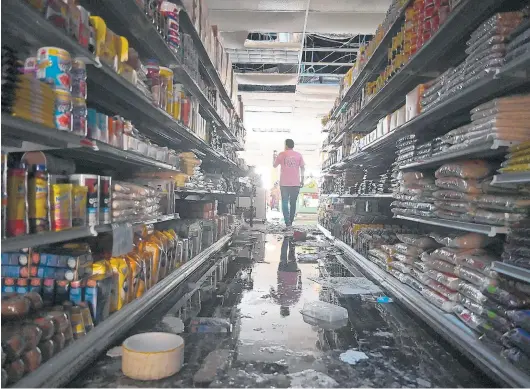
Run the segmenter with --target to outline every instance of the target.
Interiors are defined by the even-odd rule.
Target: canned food
[[[72,184],[52,184],[51,189],[50,201],[51,227],[51,231],[59,231],[73,227],[72,226]]]
[[[71,131],[71,122],[72,100],[71,95],[69,92],[61,90],[56,90],[55,93],[55,112],[54,110],[55,125],[58,130]]]
[[[71,126],[72,132],[83,137],[87,137],[87,110],[86,101],[82,98],[73,98],[72,103]]]
[[[73,185],[72,190],[72,199],[73,203],[72,208],[72,224],[75,228],[75,226],[87,226],[87,202],[88,188],[85,186],[77,185]]]
[[[49,230],[48,195],[48,174],[45,165],[36,165],[28,180],[28,214],[29,218],[30,232],[35,233]]]
[[[7,190],[8,194],[7,199],[7,234],[13,237],[23,235],[28,233],[28,225],[26,217],[26,213],[27,205],[26,201],[27,195],[27,172],[24,166],[17,168],[9,168],[7,174]]]
[[[38,49],[37,56],[38,67],[37,72],[37,78],[49,84],[57,90],[61,90],[70,92],[71,88],[71,81],[69,72],[72,66],[72,60],[70,54],[65,50],[55,47],[43,47]]]
[[[97,175],[79,174],[69,175],[70,182],[74,184],[87,187],[87,213],[88,225],[99,225],[99,209],[100,187],[100,177]]]
[[[108,176],[100,176],[100,222],[103,224],[107,224],[111,223],[111,211],[110,213],[111,205],[111,187],[112,177]]]
[[[86,80],[87,78],[86,65],[82,59],[78,58],[74,58],[72,64],[72,68],[70,72],[71,78],[72,89],[71,93],[73,97],[78,98],[87,99],[87,85]]]

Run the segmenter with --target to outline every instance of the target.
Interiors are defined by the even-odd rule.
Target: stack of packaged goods
[[[509,42],[506,46],[506,53],[505,60],[507,64],[517,59],[530,51],[530,19],[527,17],[530,13],[529,7],[527,7],[524,13],[525,13],[526,18],[517,29],[517,30],[512,33],[509,38]]]
[[[529,222],[521,223],[511,228],[507,235],[503,253],[501,257],[503,262],[512,265],[527,269],[530,269],[530,231]]]
[[[469,160],[442,165],[435,173],[436,179],[435,184],[439,189],[432,194],[437,200],[435,204],[437,208],[435,213],[438,218],[503,226],[509,226],[527,219],[530,207],[529,190],[526,186],[520,189],[514,188],[503,188],[492,186],[491,181],[488,177],[492,170],[491,165],[484,160]]]
[[[433,192],[437,189],[434,178],[425,172],[400,172],[398,178],[400,184],[399,188],[395,191],[393,196],[395,200],[391,205],[391,209],[394,215],[432,217],[436,209],[434,203]]]
[[[505,161],[501,165],[500,169],[498,171],[501,173],[528,172],[530,171],[530,141],[526,141],[516,146],[511,147],[508,153],[505,157]]]
[[[111,246],[100,240],[94,240],[87,243],[71,243],[55,245],[32,250],[28,253],[2,253],[2,351],[7,354],[6,366],[7,382],[12,384],[21,379],[24,374],[30,373],[74,341],[82,337],[94,327],[127,304],[139,297],[188,259],[183,252],[184,243],[188,240],[179,238],[174,230],[152,231],[145,229],[136,235],[132,251],[125,255],[113,256]]]
[[[113,222],[117,222],[129,220],[139,220],[151,217],[159,216],[162,214],[160,206],[160,193],[155,189],[126,182],[116,181],[112,184],[112,210],[111,215]]]

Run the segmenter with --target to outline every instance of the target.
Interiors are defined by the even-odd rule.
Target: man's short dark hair
[[[291,139],[286,139],[285,143],[286,145],[289,149],[293,149],[294,147],[294,141]]]

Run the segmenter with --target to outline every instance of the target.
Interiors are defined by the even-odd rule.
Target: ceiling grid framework
[[[365,35],[374,33],[383,19],[392,0],[206,0],[210,21],[221,33],[222,44],[230,55],[245,108],[244,121],[247,128],[252,129],[247,136],[245,157],[255,166],[270,166],[273,150],[282,150],[285,137],[294,139],[309,166],[319,168],[319,147],[322,141],[321,120],[329,111],[339,93],[338,85],[343,75],[354,63],[360,44],[366,39]]]

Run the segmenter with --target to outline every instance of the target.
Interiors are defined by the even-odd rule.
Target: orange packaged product
[[[161,234],[156,230],[151,236],[151,240],[160,247],[160,258],[158,268],[158,281],[162,280],[167,275],[168,259],[167,251],[169,242],[165,235]]]
[[[138,285],[136,293],[136,298],[140,297],[145,293],[149,286],[150,281],[151,263],[151,257],[150,253],[145,252],[141,252],[137,250],[134,252],[137,256],[139,261],[138,263],[139,267],[138,280]]]
[[[127,303],[129,303],[135,299],[137,295],[138,291],[139,284],[139,280],[141,268],[140,261],[139,257],[134,253],[130,253],[125,257],[128,267],[128,284],[127,299]]]
[[[113,275],[113,281],[116,292],[111,298],[110,307],[110,313],[120,310],[127,302],[128,290],[129,287],[128,282],[128,275],[129,269],[126,260],[122,257],[112,257],[109,262],[112,269]]]
[[[162,232],[168,237],[169,242],[168,259],[168,269],[167,274],[171,273],[177,266],[177,251],[178,237],[174,231],[172,230],[166,230]]]

